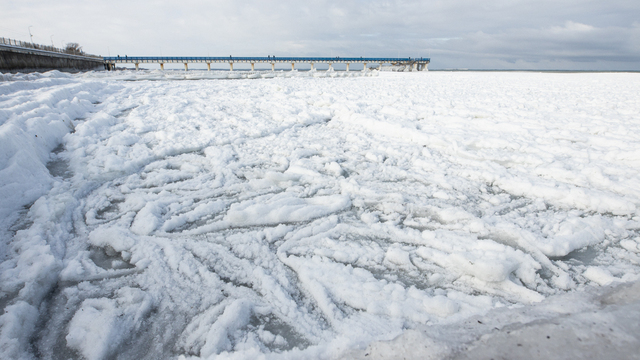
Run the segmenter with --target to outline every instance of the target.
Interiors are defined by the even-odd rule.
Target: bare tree
[[[65,53],[77,55],[81,55],[83,54],[82,47],[77,43],[67,43],[64,52],[65,50]]]

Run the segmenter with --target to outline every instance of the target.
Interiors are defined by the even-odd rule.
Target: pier
[[[234,64],[250,64],[251,71],[255,71],[255,64],[268,64],[274,72],[277,64],[290,64],[291,70],[295,70],[297,66],[304,64],[312,70],[319,64],[328,65],[329,71],[333,70],[335,64],[344,64],[346,71],[350,71],[350,65],[360,65],[365,69],[370,65],[376,65],[381,68],[385,66],[403,71],[425,71],[430,62],[430,58],[372,57],[278,57],[274,56],[258,57],[185,57],[155,56],[114,56],[104,57],[82,53],[70,53],[66,50],[44,45],[29,43],[6,38],[0,38],[0,69],[14,70],[27,69],[66,69],[85,70],[101,68],[108,70],[115,70],[118,64],[133,64],[138,71],[140,64],[158,64],[163,71],[165,64],[184,64],[184,69],[188,70],[189,64],[207,64],[207,70],[211,70],[211,64],[227,63],[230,71],[234,71]]]
[[[43,71],[54,69],[79,71],[82,70],[90,70],[106,68],[103,57],[81,53],[72,54],[67,52],[63,49],[56,48],[52,46],[39,45],[2,37],[0,37],[0,70],[17,71],[30,71],[34,70]]]
[[[296,65],[301,64],[305,64],[310,65],[312,71],[317,64],[324,64],[329,65],[329,69],[332,69],[334,64],[346,64],[346,71],[350,71],[350,65],[355,64],[362,64],[364,69],[370,64],[378,64],[381,68],[383,65],[396,66],[404,66],[410,71],[420,71],[427,70],[427,66],[430,62],[430,58],[379,58],[373,57],[369,58],[361,57],[277,57],[273,56],[261,57],[158,57],[123,56],[118,56],[114,57],[104,57],[104,62],[107,70],[111,70],[115,69],[117,64],[134,64],[137,71],[140,64],[159,64],[161,69],[164,70],[164,65],[178,63],[184,64],[185,70],[188,70],[188,65],[195,63],[203,63],[207,65],[207,70],[211,70],[211,64],[222,63],[228,63],[230,72],[234,70],[234,64],[241,63],[251,65],[251,70],[255,71],[255,64],[270,64],[273,72],[277,64],[291,64],[291,70],[295,70]]]

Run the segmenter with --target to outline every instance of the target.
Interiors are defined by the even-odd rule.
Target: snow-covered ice
[[[568,339],[550,319],[564,313],[566,326],[583,327],[600,319],[640,318],[640,212],[640,73],[515,73],[434,72],[414,73],[343,72],[238,72],[231,81],[228,72],[131,71],[66,74],[54,71],[42,74],[0,74],[0,352],[9,359],[153,359],[356,358],[414,351],[419,341],[422,358],[465,357],[464,348],[489,357],[491,349],[509,347],[509,336],[492,329],[512,328],[530,348],[531,334],[554,330],[553,347]],[[613,344],[640,347],[633,322],[619,323],[605,337]],[[609,300],[622,292],[635,300]]]

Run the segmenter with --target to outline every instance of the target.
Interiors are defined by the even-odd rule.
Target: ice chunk
[[[149,235],[159,226],[160,222],[159,218],[162,208],[159,203],[155,202],[148,203],[137,213],[131,226],[131,231],[139,235]]]
[[[128,251],[134,246],[136,242],[132,234],[125,229],[113,227],[99,227],[91,232],[89,235],[89,243],[95,246],[102,247],[110,247],[117,252]]]
[[[138,289],[123,287],[117,291],[117,299],[99,298],[84,300],[69,324],[69,331],[66,337],[67,345],[72,348],[77,350],[88,360],[97,360],[106,358],[116,353],[122,343],[128,339],[134,332],[140,328],[142,321],[151,310],[153,306],[153,300],[149,295]]]
[[[601,216],[593,216],[586,218],[574,218],[566,220],[559,225],[556,235],[545,239],[541,239],[535,244],[539,249],[548,256],[558,257],[567,255],[574,250],[599,243],[603,241],[605,236],[604,231],[606,223]]]
[[[248,300],[240,299],[229,305],[211,327],[207,334],[205,343],[200,352],[201,357],[208,357],[214,354],[218,354],[223,351],[232,351],[233,347],[229,337],[232,334],[237,330],[247,325],[253,312],[252,310],[253,306]]]
[[[611,273],[605,269],[599,267],[589,266],[583,274],[586,278],[600,285],[607,285],[620,280],[611,275]]]
[[[265,203],[254,200],[233,204],[223,219],[231,226],[245,226],[287,223],[307,221],[336,212],[350,206],[350,198],[340,195],[320,196],[304,199],[283,194],[282,196],[275,196]]]

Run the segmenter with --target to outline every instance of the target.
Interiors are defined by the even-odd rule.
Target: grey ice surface
[[[366,350],[350,354],[353,359],[442,359],[453,360],[472,359],[476,360],[525,359],[640,359],[640,282],[608,286],[588,292],[581,297],[575,293],[551,297],[539,304],[512,309],[497,309],[481,317],[475,317],[460,325],[442,328],[429,327],[407,331],[392,341],[373,343]]]

